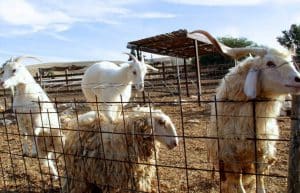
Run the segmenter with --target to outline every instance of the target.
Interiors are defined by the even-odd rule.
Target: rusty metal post
[[[300,107],[300,96],[293,96],[292,102],[292,106],[291,119],[292,119],[291,124],[291,135],[290,146],[289,157],[288,178],[288,193],[300,193]]]
[[[197,40],[194,40],[195,50],[196,67],[197,71],[197,85],[198,93],[197,91],[198,99],[198,104],[201,105],[201,100],[202,90],[201,85],[200,68],[199,57],[198,42]]]

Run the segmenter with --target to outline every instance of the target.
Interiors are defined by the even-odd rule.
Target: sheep
[[[111,62],[105,61],[98,63],[96,63],[89,67],[85,72],[82,79],[82,90],[86,99],[90,104],[92,110],[99,111],[109,118],[110,121],[114,121],[118,117],[120,116],[121,106],[122,101],[124,106],[129,102],[131,95],[131,85],[133,84],[138,91],[143,91],[144,87],[144,78],[148,68],[157,71],[157,69],[149,65],[144,63],[143,56],[141,62],[134,56],[129,53],[124,53],[129,55],[134,61],[130,63],[124,63],[117,65]],[[95,106],[95,101],[100,102]]]
[[[3,75],[0,82],[0,86],[6,88],[15,87],[16,91],[13,102],[13,110],[17,117],[18,126],[25,137],[25,142],[22,143],[23,154],[27,156],[37,157],[45,159],[45,164],[50,168],[54,178],[57,178],[58,174],[55,164],[55,156],[54,151],[57,152],[61,149],[64,142],[64,136],[61,131],[59,118],[56,110],[47,95],[40,86],[34,79],[24,65],[20,63],[22,59],[28,58],[37,59],[33,57],[22,56],[15,58],[11,58],[2,65]],[[30,155],[28,144],[28,137],[29,135],[32,143],[32,150]],[[37,101],[43,101],[40,103]]]
[[[212,104],[211,111],[211,122],[208,132],[208,136],[213,138],[207,141],[208,153],[208,160],[213,163],[215,169],[219,169],[221,182],[221,192],[226,193],[230,193],[237,192],[241,193],[252,192],[265,193],[264,177],[267,173],[270,166],[276,162],[276,140],[279,139],[279,128],[276,119],[279,115],[283,100],[288,93],[297,94],[300,90],[300,75],[293,64],[289,53],[280,52],[271,48],[230,48],[225,46],[218,42],[209,35],[205,34],[222,52],[234,58],[254,54],[254,57],[250,56],[243,60],[236,66],[232,68],[229,72],[222,80],[216,91],[216,103]],[[257,172],[257,178],[254,177]]]
[[[132,110],[134,111],[124,116],[125,123],[121,117],[112,123],[104,116],[94,111],[88,112],[69,124],[68,128],[71,130],[79,129],[79,131],[68,131],[65,148],[66,158],[66,176],[63,183],[63,192],[75,193],[92,192],[92,188],[96,187],[104,192],[108,192],[112,193],[119,192],[125,192],[126,189],[133,189],[137,191],[147,192],[151,192],[151,180],[155,173],[155,158],[158,158],[160,143],[171,149],[175,148],[178,144],[178,138],[175,127],[170,118],[160,110],[151,109],[151,116],[149,107]]]

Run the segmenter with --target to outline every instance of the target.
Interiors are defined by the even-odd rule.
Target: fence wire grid
[[[277,161],[271,167],[268,173],[261,174],[255,170],[250,171],[242,171],[243,174],[253,176],[256,180],[261,176],[265,177],[266,191],[277,193],[286,192],[288,171],[288,151],[290,139],[290,118],[286,112],[282,113],[280,117],[259,117],[252,114],[237,115],[231,114],[219,114],[216,108],[225,103],[241,104],[246,102],[237,101],[219,100],[215,98],[215,85],[209,83],[217,81],[228,70],[201,71],[207,74],[207,82],[202,83],[202,94],[199,100],[196,80],[187,76],[192,70],[183,76],[185,68],[177,68],[174,73],[160,75],[154,74],[147,75],[144,93],[133,91],[130,103],[108,104],[121,106],[119,119],[113,123],[103,117],[101,111],[97,111],[83,120],[83,114],[91,112],[90,105],[102,105],[101,101],[93,103],[86,102],[84,96],[78,88],[78,82],[73,82],[71,77],[66,78],[68,82],[58,86],[39,82],[46,91],[52,90],[50,96],[52,103],[57,110],[61,128],[52,127],[50,123],[43,123],[42,132],[37,136],[33,127],[28,128],[31,132],[23,133],[17,118],[25,114],[30,118],[30,125],[35,114],[39,114],[47,117],[57,113],[40,110],[35,112],[11,112],[12,101],[8,94],[9,90],[3,91],[2,104],[3,108],[0,121],[0,192],[98,192],[148,192],[171,193],[214,193],[222,192],[222,175],[229,173],[237,172],[213,167],[217,164],[208,158],[209,149],[212,141],[219,148],[222,139],[210,133],[211,125],[217,123],[211,120],[222,117],[232,119],[251,119],[254,126],[259,119],[273,118],[277,120],[280,130],[280,139],[268,139],[261,137],[235,136],[253,144],[253,157],[260,153],[256,146],[261,142],[276,142],[277,154]],[[172,133],[160,133],[156,131],[160,122],[156,119],[158,114],[157,110],[161,110],[165,115],[169,116],[176,129],[176,136]],[[52,152],[54,157],[43,156],[38,150],[36,156],[24,155],[24,141],[27,137],[29,141],[29,148],[33,145],[40,146],[41,151]],[[262,99],[248,102],[254,110],[259,103],[266,102]],[[179,139],[179,145],[170,147],[166,141],[174,141],[174,137]],[[56,176],[51,169],[51,160],[57,170]],[[50,102],[42,101],[34,101],[40,106]],[[147,107],[145,112],[138,111],[138,107]],[[239,129],[240,125],[234,123],[232,126],[235,130]],[[232,165],[239,164],[240,160],[232,160]],[[145,129],[143,125],[148,125],[150,130]],[[139,144],[139,140],[144,140],[143,145]],[[72,89],[72,85],[77,85],[76,89]],[[100,85],[105,87],[115,85]],[[258,159],[252,165],[257,165]],[[26,109],[26,105],[19,107]],[[44,77],[45,81],[51,80]],[[54,145],[57,140],[59,145]],[[66,138],[61,135],[60,130]],[[163,71],[167,71],[165,66]]]

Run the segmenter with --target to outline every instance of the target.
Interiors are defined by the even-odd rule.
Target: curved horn
[[[191,34],[195,33],[199,33],[205,36],[212,44],[217,50],[219,53],[227,55],[235,59],[237,59],[243,56],[250,54],[256,55],[263,56],[267,53],[267,50],[263,48],[231,48],[223,44],[216,39],[210,34],[207,32],[203,30],[198,30],[191,32]]]
[[[148,64],[145,64],[148,70],[149,69],[150,69],[157,72],[158,71],[160,71],[158,69]]]
[[[228,49],[226,54],[227,54],[232,57],[236,59],[241,58],[239,57],[247,56],[245,55],[251,54],[263,57],[263,56],[267,54],[267,50],[264,48],[260,48],[254,47],[252,48],[231,48],[229,51]]]
[[[205,36],[212,44],[217,50],[219,52],[223,54],[225,53],[224,50],[224,49],[227,50],[225,49],[230,49],[230,48],[221,43],[217,40],[210,34],[207,32],[203,30],[198,30],[191,32],[191,34],[195,33],[199,33]],[[224,48],[221,47],[225,46],[224,47]]]
[[[33,59],[38,61],[41,62],[42,62],[40,59],[32,56],[20,56],[14,59],[15,62],[19,62],[27,58]]]
[[[132,58],[135,63],[138,63],[139,62],[137,58],[132,54],[131,53],[123,52],[123,53],[128,55]]]

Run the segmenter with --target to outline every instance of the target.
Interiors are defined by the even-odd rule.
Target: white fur
[[[97,98],[98,105],[91,103],[90,105],[93,110],[98,110],[102,113],[113,122],[120,115],[121,109],[121,100],[125,106],[129,102],[131,95],[131,86],[134,85],[141,92],[144,88],[144,78],[147,71],[147,68],[154,69],[154,68],[147,65],[143,62],[139,62],[134,56],[130,56],[134,59],[132,63],[125,63],[118,65],[114,63],[106,61],[94,64],[87,69],[83,76],[82,83],[82,90],[86,98],[87,102],[96,102]]]
[[[255,58],[250,57],[242,61],[227,74],[222,81],[221,85],[217,89],[217,103],[213,105],[211,111],[212,115],[211,126],[208,131],[209,136],[218,138],[218,140],[208,140],[208,144],[209,160],[214,164],[214,168],[220,168],[221,184],[221,189],[223,193],[240,192],[238,193],[255,192],[255,183],[257,186],[257,193],[265,193],[264,176],[267,172],[270,165],[276,162],[276,141],[273,140],[279,139],[279,128],[276,119],[279,115],[283,100],[288,93],[297,94],[300,90],[299,74],[292,63],[288,54],[284,54],[272,49],[267,49],[263,50],[259,50],[259,54]],[[241,52],[232,54],[240,56]],[[255,142],[253,138],[262,139]],[[259,101],[251,101],[248,99],[256,99]],[[242,174],[242,172],[246,173],[250,173],[253,175]],[[254,168],[257,160],[257,170]],[[255,175],[256,172],[262,175]],[[255,149],[255,143],[258,148]],[[254,156],[256,151],[257,157]],[[244,50],[235,49],[238,51]],[[256,183],[255,176],[258,182]]]
[[[125,116],[125,124],[122,118],[117,119],[114,123],[100,117],[99,119],[95,114],[90,112],[80,116],[76,119],[71,121],[68,127],[70,130],[79,128],[80,132],[76,132],[70,131],[67,135],[65,150],[66,168],[66,177],[63,184],[63,192],[81,193],[86,192],[91,192],[92,185],[97,186],[103,192],[108,193],[127,192],[126,189],[133,189],[139,192],[151,192],[151,180],[155,174],[155,161],[158,157],[160,143],[171,149],[175,148],[178,144],[178,139],[176,129],[170,118],[165,114],[159,110],[152,109],[152,116],[148,108],[137,109]],[[133,183],[130,183],[133,177],[134,175]],[[99,132],[100,130],[104,133]]]
[[[60,124],[57,112],[47,95],[40,86],[34,79],[25,66],[20,63],[19,61],[21,57],[14,59],[12,58],[2,65],[4,73],[0,84],[5,88],[16,87],[16,93],[14,96],[13,109],[17,116],[18,126],[25,137],[25,141],[22,143],[23,153],[26,155],[36,156],[37,155],[42,158],[46,158],[45,164],[49,166],[53,175],[57,177],[58,174],[55,165],[55,155],[52,151],[57,151],[62,148],[64,137],[60,130]],[[29,134],[32,144],[32,150],[30,155],[29,151],[27,137]],[[41,103],[36,102],[41,100]]]

